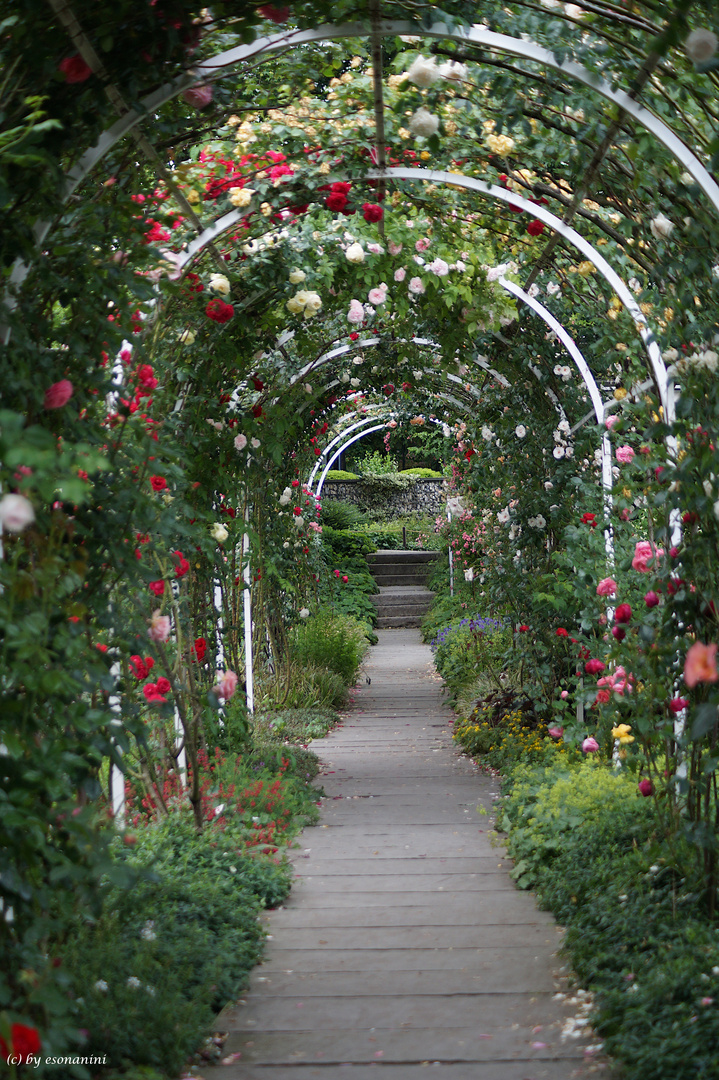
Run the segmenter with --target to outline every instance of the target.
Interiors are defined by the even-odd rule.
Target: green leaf
[[[717,724],[718,714],[716,703],[706,703],[697,707],[694,714],[694,718],[691,731],[691,739],[696,740],[701,738]]]

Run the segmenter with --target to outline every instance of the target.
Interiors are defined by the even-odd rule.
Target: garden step
[[[375,565],[380,565],[386,563],[431,563],[440,557],[441,553],[437,551],[391,550],[380,549],[376,552],[366,557],[373,570]]]

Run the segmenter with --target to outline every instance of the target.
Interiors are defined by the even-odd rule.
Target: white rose
[[[291,489],[288,487],[286,487],[283,492],[279,499],[280,505],[287,505],[291,502],[292,493]]]
[[[19,494],[5,494],[0,501],[0,534],[3,530],[13,533],[18,533],[22,531],[36,519],[32,504],[26,497]]]
[[[440,72],[436,65],[434,57],[427,59],[420,55],[414,61],[405,75],[410,81],[420,88],[427,88],[434,84],[440,76]]]
[[[255,193],[254,189],[235,187],[229,189],[230,202],[234,207],[243,208],[250,204],[252,197]]]
[[[520,424],[516,427],[515,432],[518,438],[525,438],[527,431],[525,426]]]
[[[223,542],[228,538],[229,534],[224,524],[217,522],[210,529],[211,536],[218,542]]]
[[[230,282],[226,276],[219,274],[212,274],[208,286],[213,292],[223,295],[229,294],[230,290]]]
[[[303,607],[299,612],[299,618],[305,619],[309,617],[310,613],[309,608]]]
[[[351,378],[350,381],[350,385],[354,388],[358,388],[360,385],[360,380],[357,378]]]
[[[674,228],[674,223],[664,215],[660,213],[650,223],[650,230],[653,236],[657,239],[664,239],[669,237]]]
[[[289,275],[289,282],[292,284],[298,284],[303,282],[306,278],[305,272],[299,269],[293,269]]]
[[[194,331],[190,329],[186,329],[180,333],[178,340],[183,344],[188,346],[193,344],[196,339],[196,335]]]
[[[439,74],[444,78],[450,81],[461,83],[467,78],[467,67],[463,64],[450,61],[442,65],[439,69]]]
[[[709,30],[701,28],[691,32],[685,40],[685,49],[689,58],[695,63],[702,64],[709,60],[716,52],[719,41],[716,34]]]
[[[470,582],[474,581],[474,571],[471,567],[464,570],[464,575],[465,581]]]
[[[304,303],[299,300],[299,293],[298,295],[289,299],[286,303],[287,310],[294,314],[300,314],[304,309]]]
[[[350,382],[350,378],[349,374],[345,372],[346,373],[343,373],[341,377],[341,381],[343,384],[347,384]]]
[[[308,292],[304,294],[305,319],[306,318],[313,316],[322,308],[323,304],[322,300],[317,292]]]
[[[497,513],[497,519],[499,523],[504,524],[508,522],[510,517],[510,513],[508,508],[506,508],[501,511]]]
[[[260,441],[256,438],[252,438],[250,442],[251,447],[254,449],[258,449],[261,445]]]
[[[295,518],[295,525],[298,529],[304,526],[304,519],[301,515],[296,517]]]
[[[352,243],[346,250],[345,254],[348,261],[352,263],[362,263],[365,258],[365,252],[360,243]]]
[[[312,385],[308,383],[303,385],[305,386],[303,387],[304,391],[308,394],[312,394],[313,390]]]
[[[431,113],[424,107],[420,107],[415,112],[410,119],[409,126],[410,130],[414,135],[428,138],[437,133],[439,126],[439,118],[435,115]]]

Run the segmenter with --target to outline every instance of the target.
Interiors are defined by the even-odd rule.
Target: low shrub
[[[639,795],[635,777],[593,759],[515,768],[504,786],[508,792],[500,811],[500,824],[509,831],[508,848],[516,862],[512,873],[520,887],[534,887],[539,900],[567,929],[565,948],[580,982],[594,993],[593,1028],[604,1041],[604,1049],[620,1064],[624,1080],[714,1080],[719,1071],[719,937],[702,904],[700,882],[689,881],[676,867],[688,863],[686,856],[670,847],[659,832],[651,801]]]
[[[435,478],[439,479],[443,478],[443,474],[440,472],[430,468],[420,467],[414,467],[416,468],[411,468],[400,470],[400,475],[411,476],[418,478]]]
[[[334,530],[347,530],[352,529],[366,521],[365,516],[355,504],[343,500],[325,499],[322,504],[321,519],[323,530],[328,527]]]
[[[325,482],[352,480],[359,479],[359,475],[351,471],[330,469],[327,473]]]
[[[501,620],[475,615],[456,618],[440,629],[430,638],[429,643],[434,653],[435,664],[455,699],[465,685],[476,677],[478,672],[487,672],[493,679],[496,686],[500,688],[503,665],[503,657],[511,641],[511,629]]]
[[[316,614],[306,619],[293,629],[290,640],[293,657],[301,665],[310,665],[327,669],[339,675],[347,686],[353,685],[368,645],[363,625],[358,620],[325,607]]]
[[[340,720],[339,714],[329,709],[285,708],[280,710],[258,713],[255,717],[255,729],[256,737],[274,743],[296,743],[302,745],[316,739],[323,738]]]

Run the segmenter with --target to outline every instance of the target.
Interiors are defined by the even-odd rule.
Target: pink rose
[[[388,248],[389,252],[393,257],[401,253],[403,247],[403,243],[397,243],[393,241],[388,242]]]
[[[415,244],[415,250],[419,253],[426,251],[429,247],[431,243],[430,239],[425,237],[418,240]]]
[[[53,384],[45,391],[44,400],[44,409],[55,409],[63,407],[69,400],[72,396],[74,391],[73,385],[68,379],[65,379]]]
[[[368,297],[369,302],[376,306],[386,303],[387,294],[386,291],[380,288],[374,288],[369,291]]]
[[[234,440],[234,445],[237,450],[241,451],[245,449],[248,441],[246,436],[242,433],[239,433]]]
[[[214,693],[225,702],[232,698],[236,690],[239,681],[237,675],[229,669],[224,672],[216,671],[216,677],[218,681],[212,688]]]
[[[599,745],[597,741],[594,737],[587,737],[582,743],[581,748],[584,753],[593,753],[599,751]]]
[[[586,673],[592,675],[601,673],[605,669],[606,665],[600,660],[592,658],[587,661],[585,665],[585,669]]]
[[[564,731],[564,727],[556,725],[555,726],[548,728],[548,733],[552,738],[557,739],[562,738]]]
[[[148,634],[149,638],[156,642],[164,643],[169,640],[171,629],[171,621],[169,616],[162,616],[159,609],[154,611],[149,625]]]
[[[630,446],[626,445],[617,448],[615,454],[617,461],[623,464],[627,464],[631,463],[635,455],[634,451]]]
[[[664,550],[655,546],[650,541],[641,541],[636,543],[634,556],[632,560],[632,566],[637,572],[646,573],[650,572],[648,564],[651,561],[658,560],[664,555]]]
[[[359,325],[363,322],[365,317],[364,308],[360,301],[353,299],[350,304],[350,308],[347,317],[348,322],[354,325]]]
[[[24,495],[8,493],[0,499],[0,535],[4,531],[18,533],[22,531],[35,520],[35,513],[31,502]]]
[[[614,427],[619,420],[619,417],[616,415],[612,415],[607,417],[605,421],[605,426],[609,431]]]
[[[408,288],[410,293],[417,295],[422,295],[425,291],[425,287],[420,277],[413,277],[410,281]]]
[[[638,790],[642,796],[649,797],[652,795],[654,790],[652,780],[645,778],[638,783]]]
[[[399,267],[394,273],[394,280],[397,282],[401,282],[405,279],[406,275],[406,269],[403,267]]]
[[[651,590],[644,596],[645,603],[648,608],[652,608],[658,605],[660,601],[658,594],[655,591]]]
[[[199,110],[205,107],[212,101],[213,95],[213,89],[211,85],[205,85],[192,87],[182,93],[183,98],[186,103]]]
[[[719,678],[716,661],[717,644],[711,643],[707,645],[696,641],[689,649],[685,658],[684,673],[684,681],[689,688],[693,688],[699,683],[715,683]]]
[[[613,578],[608,577],[601,580],[598,584],[596,591],[597,595],[602,596],[612,596],[616,594],[617,588],[617,583]]]

